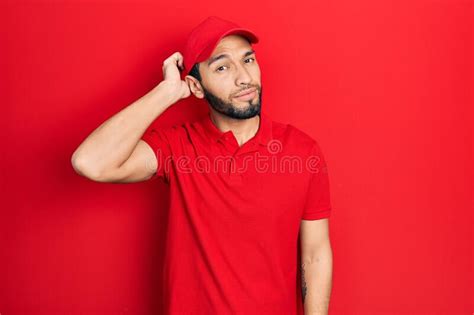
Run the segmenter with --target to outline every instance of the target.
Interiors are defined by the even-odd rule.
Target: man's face
[[[251,46],[245,38],[237,35],[230,35],[223,38],[216,47],[208,60],[201,62],[199,70],[202,78],[200,85],[202,89],[199,93],[193,93],[198,97],[204,97],[214,110],[226,116],[236,119],[247,119],[255,116],[260,113],[261,105],[261,82],[260,69],[254,52]],[[255,94],[237,98],[237,94],[249,89],[256,89]]]

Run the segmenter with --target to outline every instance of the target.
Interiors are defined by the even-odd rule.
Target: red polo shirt
[[[149,128],[141,138],[153,149],[158,161],[158,169],[153,179],[160,178],[170,185],[170,202],[167,243],[165,256],[164,287],[165,314],[216,314],[220,315],[233,314],[253,315],[270,314],[294,315],[302,313],[299,272],[299,228],[302,219],[312,220],[330,217],[331,210],[328,175],[325,161],[318,143],[307,134],[291,125],[274,121],[263,112],[260,116],[260,124],[256,135],[240,147],[232,131],[222,132],[214,125],[208,113],[203,119],[165,128]]]

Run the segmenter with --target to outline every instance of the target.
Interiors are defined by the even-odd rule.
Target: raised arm
[[[176,52],[163,62],[163,72],[164,80],[149,92],[104,122],[85,139],[74,152],[71,158],[72,165],[77,173],[92,180],[102,182],[134,182],[148,179],[154,174],[158,166],[155,154],[148,144],[140,139],[151,123],[169,107],[181,99],[189,96],[191,92],[186,82],[181,79],[178,67],[183,68],[183,58],[180,52]]]

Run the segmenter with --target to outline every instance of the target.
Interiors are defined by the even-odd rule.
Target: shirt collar
[[[253,138],[248,141],[254,141],[266,147],[269,141],[273,139],[272,128],[272,123],[271,118],[266,114],[260,111],[260,119],[259,128],[257,132]],[[232,134],[232,131],[223,132],[215,126],[211,119],[210,112],[208,112],[202,121],[203,126],[206,131],[213,141],[217,142],[222,139],[223,141],[227,137]]]

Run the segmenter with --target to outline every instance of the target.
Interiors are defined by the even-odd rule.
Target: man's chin
[[[238,119],[249,119],[254,117],[260,114],[260,107],[250,110],[248,109],[244,111],[235,111],[233,115],[233,113],[228,114],[227,116],[231,118]]]

